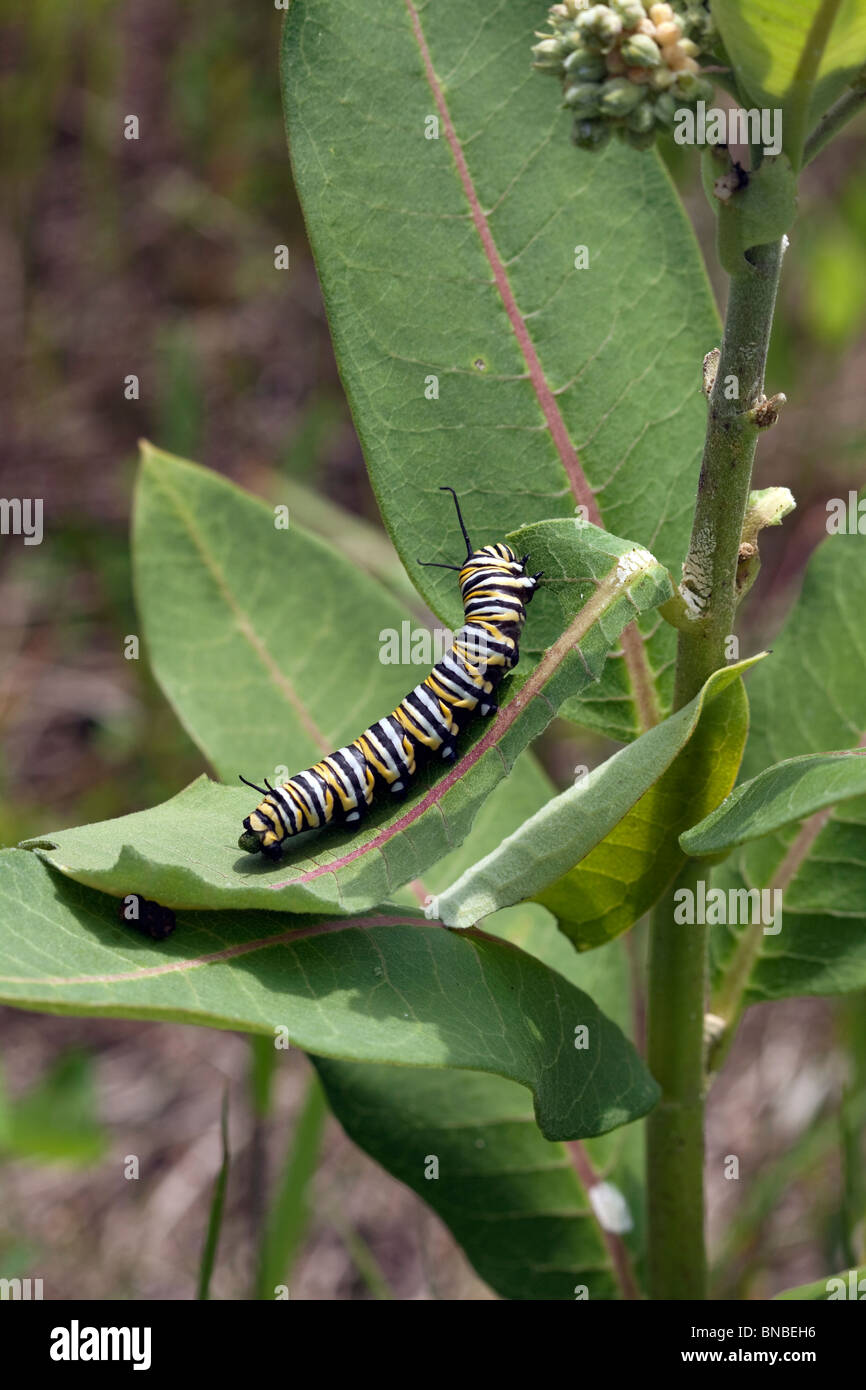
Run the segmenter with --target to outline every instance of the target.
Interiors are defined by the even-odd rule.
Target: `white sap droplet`
[[[589,1189],[588,1195],[595,1215],[603,1229],[615,1233],[625,1233],[633,1228],[633,1219],[624,1195],[617,1187],[608,1182],[600,1182]]]

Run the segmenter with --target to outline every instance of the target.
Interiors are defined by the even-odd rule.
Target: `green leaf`
[[[236,784],[239,772],[257,781],[281,764],[291,771],[310,765],[353,737],[401,699],[407,687],[406,670],[379,660],[382,629],[399,629],[406,611],[378,584],[340,554],[290,521],[289,530],[276,529],[274,509],[212,472],[144,445],[135,499],[133,553],[136,600],[152,670],[186,729],[224,779]]]
[[[384,531],[379,527],[340,506],[332,499],[283,474],[268,475],[270,483],[269,497],[273,504],[288,506],[291,525],[299,524],[303,531],[312,533],[329,544],[338,536],[340,553],[354,565],[377,579],[391,594],[414,610],[426,614],[426,610]]]
[[[351,1139],[430,1204],[452,1232],[480,1276],[504,1299],[574,1299],[577,1286],[586,1285],[590,1300],[617,1298],[620,1291],[608,1249],[566,1147],[546,1141],[537,1129],[525,1091],[507,1081],[475,1074],[459,1075],[439,1070],[424,1073],[317,1059],[316,1064],[332,1108]]]
[[[527,1093],[497,1077],[367,1066],[321,1059],[316,1064],[325,1083],[331,1107],[351,1138],[393,1175],[413,1188],[446,1222],[481,1276],[504,1298],[575,1298],[576,1285],[586,1285],[591,1299],[622,1297],[630,1275],[622,1269],[640,1252],[644,1225],[642,1125],[630,1125],[580,1144],[580,1152],[546,1141],[535,1126]],[[535,905],[496,913],[490,923],[593,997],[606,1014],[628,1034],[631,1025],[629,965],[620,941],[590,955],[578,956],[561,935],[551,930],[548,914]],[[589,1176],[614,1186],[622,1194],[632,1226],[613,1243],[602,1232],[587,1197]],[[428,1178],[424,1170],[427,1155],[439,1157],[439,1179]],[[616,1267],[611,1255],[619,1247]]]
[[[800,994],[831,994],[864,987],[866,976],[866,796],[808,812],[805,819],[778,828],[736,850],[714,875],[714,885],[726,891],[743,888],[780,889],[783,907],[781,932],[764,932],[762,924],[715,926],[711,933],[714,980],[713,1012],[730,1019],[742,1004]],[[866,607],[866,549],[860,534],[830,535],[814,553],[808,565],[800,600],[773,648],[773,655],[750,679],[751,732],[741,771],[749,781],[785,761],[861,745],[866,735],[866,637],[862,618]]]
[[[438,487],[452,483],[460,493],[473,544],[493,541],[519,526],[586,506],[586,518],[648,546],[668,568],[678,567],[687,548],[705,423],[699,364],[720,333],[697,245],[660,159],[616,145],[600,156],[576,151],[554,89],[530,70],[530,50],[545,8],[535,0],[513,0],[497,9],[445,0],[420,8],[410,0],[309,0],[290,9],[283,35],[282,82],[292,163],[326,303],[337,359],[383,516],[407,568],[431,607],[453,627],[459,612],[453,588],[441,570],[416,570],[415,557],[453,562],[460,537]],[[649,686],[662,711],[669,707],[674,632],[650,621],[657,638],[647,658],[635,632],[626,643],[626,673],[618,657],[604,674],[605,701],[594,697],[580,718],[616,738],[631,739],[644,727],[634,695]],[[588,248],[589,268],[575,269],[577,245]]]
[[[425,890],[435,891],[450,882],[479,857],[489,852],[517,827],[549,800],[555,789],[550,779],[528,750],[518,757],[510,774],[495,787],[480,808],[469,833],[461,843],[424,871],[423,884]],[[409,886],[399,891],[413,907],[417,905],[419,895]],[[398,893],[394,900],[401,900]]]
[[[866,793],[866,751],[853,750],[848,753],[819,754],[786,760],[766,770],[757,777],[739,786],[715,811],[680,837],[680,845],[689,855],[700,856],[726,852],[737,846],[761,837],[823,809]]]
[[[677,850],[671,824],[687,815],[694,799],[683,793],[688,782],[680,770],[665,782],[666,775],[705,717],[712,719],[717,701],[753,663],[754,659],[716,672],[693,701],[547,803],[491,853],[471,867],[428,906],[428,914],[453,927],[468,927],[500,908],[533,896],[557,915],[561,929],[583,950],[629,927],[645,908],[639,906],[642,898],[674,877],[684,857]],[[746,731],[745,718],[730,720],[732,711],[742,715],[744,698],[741,689],[715,721],[717,741],[724,752],[712,762],[712,787],[700,790],[704,798],[718,795],[720,786],[733,782]],[[630,844],[632,865],[639,861],[643,871],[637,880],[614,871],[614,859],[622,869],[624,844]],[[615,847],[607,839],[618,828]]]
[[[547,1138],[563,1140],[603,1133],[645,1113],[655,1102],[659,1090],[629,1042],[586,994],[518,948],[480,933],[455,934],[426,924],[422,916],[399,910],[361,919],[294,919],[267,913],[179,913],[176,933],[156,946],[121,923],[112,899],[55,875],[33,854],[14,849],[0,854],[0,1000],[11,1005],[53,1013],[171,1020],[270,1034],[284,1026],[294,1046],[314,1053],[350,1060],[489,1071],[532,1089],[538,1124]],[[586,1048],[576,1047],[577,1029],[586,1026]]]
[[[748,730],[749,707],[742,681],[737,681],[716,696],[672,765],[577,867],[537,897],[557,916],[558,925],[578,949],[591,949],[627,930],[656,903],[675,878],[686,858],[676,843],[679,833],[723,798],[735,780]]]
[[[118,896],[137,893],[171,907],[269,908],[282,911],[360,911],[389,899],[397,887],[420,875],[464,840],[481,805],[529,743],[545,727],[563,699],[599,677],[608,654],[630,619],[671,596],[671,579],[649,553],[585,523],[572,521],[533,528],[552,571],[548,616],[559,634],[530,674],[520,671],[509,679],[499,715],[484,728],[479,720],[464,738],[463,751],[443,776],[433,763],[418,778],[411,795],[401,808],[379,807],[355,834],[330,830],[309,835],[278,864],[237,851],[236,837],[256,795],[201,779],[161,806],[115,820],[44,835],[30,843],[50,864],[77,880]],[[212,649],[230,645],[236,630],[223,615],[199,626]],[[329,649],[326,626],[315,638],[315,660],[324,662]],[[223,736],[208,710],[204,737],[219,747]],[[190,722],[196,721],[204,690],[189,698]],[[182,704],[186,697],[165,667],[162,676]],[[172,660],[181,667],[183,639],[178,635]],[[273,622],[263,602],[258,623]],[[364,726],[359,721],[351,731],[355,737]],[[169,633],[168,616],[159,630]]]
[[[861,534],[830,534],[810,556],[800,597],[774,644],[772,658],[760,666],[750,678],[751,730],[741,773],[742,780],[754,778],[771,765],[806,753],[848,749],[859,742],[866,728],[866,682],[862,679],[866,660],[866,632],[861,618],[866,607],[866,551]],[[860,495],[864,508],[866,489]]]
[[[811,1283],[786,1290],[775,1295],[775,1300],[790,1301],[823,1301],[844,1300],[861,1301],[866,1295],[866,1265],[846,1271],[820,1279]]]
[[[667,659],[668,624],[660,620],[656,609],[648,609],[642,621],[647,630],[643,647],[634,624],[624,629],[617,649],[608,658],[599,681],[590,688],[567,696],[559,711],[560,715],[599,729],[626,743],[657,722],[665,702],[655,677],[666,687],[674,667]],[[521,660],[541,659],[571,619],[576,603],[583,602],[599,572],[586,546],[594,547],[598,536],[596,528],[578,518],[540,521],[509,533],[507,538],[518,553],[530,553],[533,567],[543,570],[544,582],[533,598],[531,617],[521,641]],[[625,662],[616,656],[627,647],[639,655],[642,650],[649,664],[635,683],[631,683]]]
[[[859,0],[777,0],[712,0],[712,12],[743,91],[760,107],[783,109],[784,148],[797,168],[807,130],[848,85],[866,59],[866,11]]]

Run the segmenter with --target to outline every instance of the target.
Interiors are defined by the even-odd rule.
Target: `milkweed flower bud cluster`
[[[533,49],[534,69],[562,78],[565,106],[574,111],[574,141],[582,149],[599,149],[614,133],[637,149],[651,146],[660,130],[672,130],[676,108],[712,99],[713,83],[700,75],[699,58],[710,42],[712,25],[706,6],[699,4],[644,3],[640,0],[611,0],[605,4],[594,4],[589,0],[565,0],[550,7],[549,16],[552,32],[539,35],[540,40]]]

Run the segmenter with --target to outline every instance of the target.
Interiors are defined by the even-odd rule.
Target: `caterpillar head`
[[[280,859],[282,855],[282,843],[274,838],[272,830],[258,831],[250,828],[250,817],[246,817],[243,823],[245,828],[238,841],[239,848],[253,854],[261,852],[264,857],[274,860]]]
[[[446,486],[440,489],[451,492],[454,499],[459,523],[467,550],[466,560],[460,565],[456,565],[419,561],[423,565],[452,569],[459,572],[461,588],[465,590],[466,582],[476,570],[490,568],[492,564],[520,581],[520,586],[524,591],[521,596],[524,604],[530,601],[543,575],[541,571],[531,576],[526,573],[529,555],[518,558],[512,548],[503,542],[485,546],[477,550],[473,550],[462,515],[458,498],[454,489]]]
[[[238,847],[249,853],[261,853],[267,858],[278,860],[282,854],[282,841],[284,837],[281,825],[273,803],[273,789],[265,778],[266,788],[260,787],[241,776],[240,780],[263,794],[264,799],[250,815],[243,820],[244,831],[238,841]]]
[[[521,591],[520,596],[524,605],[530,601],[542,577],[542,572],[532,575],[527,574],[528,555],[519,558],[511,547],[504,543],[493,543],[470,553],[460,570],[460,584],[464,593],[471,587],[473,578],[477,574],[484,576],[495,570],[513,585],[515,580]]]

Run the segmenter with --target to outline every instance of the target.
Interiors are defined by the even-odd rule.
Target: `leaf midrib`
[[[436,71],[414,0],[404,0],[414,38],[418,46],[426,78],[441,118],[446,137],[483,251],[491,270],[495,286],[527,367],[530,382],[573,493],[579,505],[586,509],[588,520],[603,530],[604,523],[595,495],[584,472],[551,387],[548,382],[524,318],[517,304],[506,269],[479,198]],[[644,641],[636,624],[631,624],[622,635],[623,658],[631,683],[638,722],[642,731],[658,723],[661,717],[656,691]]]
[[[308,737],[325,753],[331,752],[330,742],[318,726],[287,675],[280,668],[256,630],[249,615],[241,608],[224,573],[209,549],[196,524],[195,519],[179,494],[172,486],[159,468],[154,466],[151,470],[155,487],[162,492],[176,513],[220,595],[233,617],[238,631],[263,666],[270,680],[293,710]]]
[[[198,956],[164,962],[158,965],[123,971],[75,976],[38,976],[34,977],[0,976],[0,983],[7,984],[61,987],[141,981],[169,974],[187,971],[211,964],[220,963],[273,946],[293,945],[300,941],[342,930],[365,929],[387,926],[413,926],[422,929],[443,929],[443,924],[405,915],[362,918],[338,918],[306,927],[293,927],[266,937],[256,938]]]

